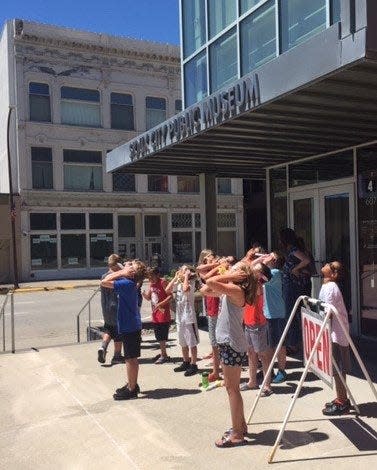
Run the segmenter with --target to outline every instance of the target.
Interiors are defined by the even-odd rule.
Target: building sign
[[[135,161],[150,154],[174,143],[178,143],[186,138],[208,129],[244,112],[253,108],[260,103],[260,93],[257,73],[243,78],[227,88],[213,94],[202,101],[186,109],[169,120],[164,122],[138,137],[128,143],[130,161]]]
[[[331,331],[330,322],[328,322],[323,332],[323,334],[317,347],[311,363],[309,369],[322,380],[332,388],[333,375],[332,372],[332,354]],[[315,312],[308,308],[301,308],[303,343],[303,349],[304,365],[306,365],[321,327],[323,325],[324,317],[319,313]]]

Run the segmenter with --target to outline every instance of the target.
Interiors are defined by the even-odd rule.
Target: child
[[[176,300],[176,321],[178,333],[179,344],[181,344],[183,360],[182,364],[174,369],[175,372],[184,372],[185,377],[194,375],[198,372],[198,368],[196,364],[197,360],[197,346],[199,343],[199,338],[195,308],[195,285],[196,275],[194,269],[184,265],[177,272],[175,276],[165,289],[168,295],[172,294],[174,285],[177,285]]]
[[[268,324],[269,341],[270,347],[274,350],[278,344],[283,333],[286,323],[286,318],[285,305],[282,292],[282,268],[285,262],[284,257],[277,253],[272,253],[262,260],[271,270],[272,278],[263,285],[264,302],[263,307],[263,312]],[[287,377],[285,370],[286,366],[286,346],[282,345],[277,357],[278,365],[278,371],[271,382],[274,384],[283,383]]]
[[[342,294],[337,284],[341,279],[343,275],[343,269],[342,264],[338,261],[325,264],[322,268],[321,272],[323,276],[323,284],[319,294],[319,299],[334,306],[340,314],[340,320],[334,314],[331,324],[332,353],[335,360],[345,381],[346,379],[346,374],[350,372],[351,364],[350,359],[349,342],[341,327],[339,320],[349,331],[348,314],[344,302]],[[344,414],[349,412],[350,408],[350,402],[347,396],[347,390],[344,386],[336,370],[333,371],[337,397],[332,401],[325,404],[325,408],[321,411],[324,415],[331,416]]]
[[[150,287],[148,291],[143,291],[142,294],[145,299],[151,301],[152,311],[152,316],[154,327],[155,336],[160,345],[161,354],[154,363],[157,364],[162,364],[169,361],[170,359],[167,354],[166,349],[166,341],[168,340],[168,336],[171,318],[170,315],[170,301],[173,295],[168,295],[165,290],[167,282],[161,278],[160,275],[159,269],[156,267],[149,269],[147,274],[150,282]]]
[[[258,357],[261,361],[264,375],[266,375],[272,355],[268,339],[268,324],[266,319],[263,314],[263,293],[262,284],[271,279],[271,273],[269,268],[262,263],[258,263],[252,268],[258,280],[257,294],[254,303],[245,305],[244,314],[245,335],[248,345],[249,375],[249,381],[240,386],[242,391],[253,389],[258,389],[257,379]],[[270,381],[271,377],[269,377],[261,394],[262,397],[268,397],[273,393],[270,387]]]
[[[121,353],[122,351],[122,343],[119,339],[117,328],[117,320],[118,298],[113,289],[106,288],[101,286],[100,288],[101,294],[101,303],[104,322],[104,332],[101,346],[98,350],[97,355],[98,361],[103,365],[106,361],[107,348],[112,338],[114,342],[114,355],[111,361],[111,365],[124,363],[124,358]],[[118,271],[123,268],[120,257],[116,254],[111,254],[108,259],[108,272],[102,276],[102,280],[110,273]]]
[[[215,443],[216,447],[223,448],[233,447],[248,444],[244,437],[247,431],[247,427],[244,415],[243,401],[239,390],[242,362],[246,355],[247,344],[243,330],[243,309],[246,303],[254,304],[257,283],[256,279],[249,266],[243,266],[239,269],[229,270],[224,274],[211,277],[207,279],[206,284],[201,290],[204,295],[221,296],[221,309],[218,319],[216,330],[216,336],[220,352],[220,358],[224,375],[226,389],[228,394],[232,423],[232,428],[224,433],[222,437]]]

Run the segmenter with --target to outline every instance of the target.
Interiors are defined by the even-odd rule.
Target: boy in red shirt
[[[143,291],[142,294],[145,299],[151,301],[152,311],[152,318],[154,325],[154,329],[156,340],[159,342],[161,353],[155,362],[155,364],[162,364],[170,360],[166,350],[166,343],[168,339],[169,328],[171,323],[170,308],[170,301],[173,295],[168,295],[165,290],[167,283],[160,276],[159,268],[151,268],[148,272],[148,278],[150,282],[150,287],[148,291]]]

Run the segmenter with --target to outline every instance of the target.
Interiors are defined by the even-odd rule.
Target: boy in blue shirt
[[[145,278],[146,274],[146,268],[144,264],[139,261],[133,261],[131,266],[126,266],[121,270],[110,274],[101,281],[101,287],[113,288],[118,295],[118,301],[117,324],[118,332],[123,342],[127,376],[128,382],[124,387],[118,388],[113,396],[114,400],[124,400],[137,398],[140,389],[137,383],[139,366],[138,357],[140,357],[141,341],[141,330],[142,326],[139,306],[138,305],[138,288],[137,284]]]

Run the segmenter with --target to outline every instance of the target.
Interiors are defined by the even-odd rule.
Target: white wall
[[[9,23],[6,23],[2,32],[0,43],[0,193],[9,193],[8,171],[7,148],[7,121],[9,105],[9,64],[8,43]]]

